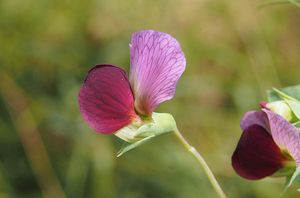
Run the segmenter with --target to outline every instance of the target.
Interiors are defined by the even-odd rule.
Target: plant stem
[[[216,192],[219,196],[221,198],[226,198],[226,196],[216,179],[214,175],[207,164],[204,159],[196,149],[187,142],[187,141],[177,129],[175,132],[175,133],[181,142],[185,147],[197,160],[203,168],[208,178]]]

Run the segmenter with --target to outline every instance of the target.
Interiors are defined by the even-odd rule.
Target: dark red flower
[[[300,164],[300,135],[298,129],[282,117],[266,109],[259,111],[250,111],[245,114],[241,122],[241,127],[243,131],[241,137],[232,157],[232,165],[234,169],[240,176],[251,180],[260,179],[272,175],[284,167],[286,163],[294,161],[297,168]]]

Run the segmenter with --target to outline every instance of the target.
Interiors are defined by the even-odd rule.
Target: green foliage
[[[273,90],[269,90],[267,93],[268,93],[268,101],[271,102],[285,99],[290,100],[294,100],[294,99],[298,100],[300,100],[300,85],[295,85],[297,86],[292,86],[283,88],[279,90],[274,88]],[[293,99],[291,98],[295,98]]]
[[[297,0],[288,0],[290,3],[296,6],[300,7],[300,2]]]
[[[290,109],[293,113],[295,116],[294,122],[298,122],[300,119],[300,85],[296,85],[298,86],[295,86],[284,88],[280,90],[274,88],[272,91],[268,91],[268,100],[271,102],[280,101],[284,100],[288,105]]]

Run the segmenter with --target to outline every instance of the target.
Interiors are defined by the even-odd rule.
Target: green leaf
[[[272,102],[284,99],[287,96],[297,100],[300,100],[300,85],[295,85],[297,86],[294,86],[283,88],[279,90],[280,89],[276,89],[268,90],[267,93],[268,101],[271,102]]]
[[[300,121],[299,121],[295,123],[294,122],[294,126],[298,128],[300,131]]]
[[[289,100],[287,99],[286,101],[297,118],[299,121],[300,119],[300,102],[297,102],[293,100]]]
[[[275,88],[274,87],[272,91],[268,91],[268,96],[269,102],[273,102],[283,100],[288,104],[291,110],[296,117],[297,120],[300,120],[300,85],[299,85],[297,86],[296,86],[285,88],[281,90],[279,90]]]
[[[287,183],[282,193],[281,194],[281,195],[285,194],[283,193],[286,192],[286,191],[293,183],[297,177],[300,173],[300,168],[297,168],[293,174],[292,173],[291,177],[287,178],[287,180],[288,178]]]

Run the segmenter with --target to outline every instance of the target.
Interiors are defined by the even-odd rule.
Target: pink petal
[[[240,124],[242,129],[243,130],[244,130],[250,126],[255,124],[261,126],[267,130],[267,131],[269,130],[268,121],[266,118],[265,113],[261,111],[250,111],[246,113],[245,114],[242,119]]]
[[[185,69],[186,61],[183,53],[178,42],[168,34],[151,30],[145,30],[133,34],[130,46],[131,61],[130,76],[130,82],[132,86],[135,98],[135,109],[141,114],[147,115],[151,114],[156,107],[161,103],[172,98],[175,94],[176,84],[181,75]]]
[[[109,134],[113,133],[131,123],[136,116],[134,109],[134,100],[130,85],[125,72],[121,69],[115,66],[109,65],[97,65],[90,70],[87,75],[80,90],[78,99],[81,113],[84,118],[92,128],[101,133]]]
[[[267,107],[268,102],[264,101],[261,101],[259,104],[261,108],[269,109]]]
[[[236,172],[242,177],[252,180],[260,179],[273,174],[278,170],[283,167],[283,162],[285,161],[285,157],[282,155],[281,151],[272,138],[272,136],[262,126],[254,124],[250,126],[244,130],[242,134],[236,149],[232,157],[232,165]]]
[[[294,158],[296,162],[298,168],[300,165],[300,135],[299,130],[286,120],[282,117],[280,115],[276,114],[271,111],[264,109],[263,112],[265,112],[269,121],[270,128],[271,134],[274,140],[279,147],[288,151],[290,155]]]

